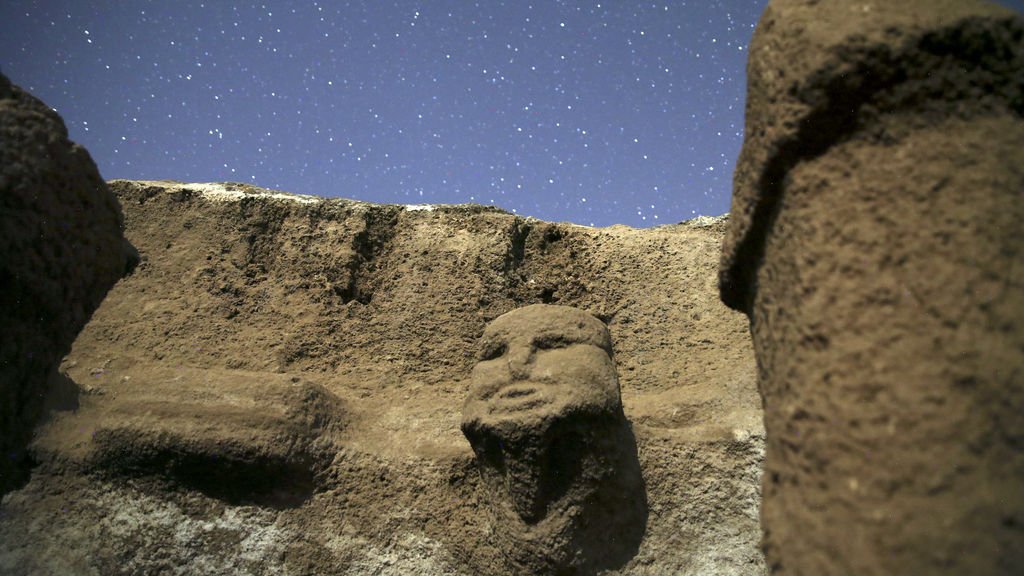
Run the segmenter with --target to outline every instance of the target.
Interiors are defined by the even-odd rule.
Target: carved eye
[[[506,352],[507,348],[506,343],[499,341],[490,341],[485,344],[481,351],[480,356],[480,361],[492,360],[501,356]]]
[[[550,336],[543,336],[536,338],[533,342],[534,349],[545,350],[567,347],[573,343],[564,337],[552,335]]]

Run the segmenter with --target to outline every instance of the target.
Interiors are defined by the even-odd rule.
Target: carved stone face
[[[620,565],[637,550],[646,523],[646,498],[633,435],[623,413],[609,330],[597,318],[575,308],[538,304],[511,311],[488,324],[481,339],[480,358],[473,370],[470,391],[463,408],[462,431],[472,445],[488,495],[493,522],[502,535],[497,542],[520,571],[538,573],[591,572]]]
[[[482,425],[512,432],[515,428],[543,426],[554,419],[573,414],[621,413],[620,393],[614,364],[611,357],[611,338],[604,324],[589,314],[573,308],[549,305],[534,305],[508,312],[487,326],[481,341],[480,358],[472,373],[472,386],[463,411],[463,422],[475,420]]]
[[[473,371],[470,393],[464,406],[462,428],[489,475],[501,481],[519,518],[531,524],[541,520],[558,501],[583,499],[596,489],[593,480],[609,475],[605,465],[592,455],[596,448],[593,436],[604,424],[622,421],[621,401],[615,367],[611,357],[611,338],[604,324],[592,316],[574,308],[548,305],[533,305],[504,314],[487,326],[481,341],[480,359]]]

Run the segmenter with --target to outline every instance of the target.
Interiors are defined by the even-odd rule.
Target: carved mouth
[[[515,384],[506,387],[499,391],[491,400],[492,412],[515,412],[528,410],[546,404],[549,400],[542,395],[539,387],[529,384]]]

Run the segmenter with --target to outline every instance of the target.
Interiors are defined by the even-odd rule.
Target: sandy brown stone
[[[494,492],[459,425],[486,325],[509,311],[536,303],[573,306],[607,325],[617,370],[623,416],[628,420],[648,507],[640,541],[603,565],[620,574],[764,574],[757,518],[763,436],[753,354],[745,316],[721,305],[714,280],[725,223],[720,219],[641,230],[619,227],[599,229],[527,219],[482,206],[437,206],[427,210],[276,193],[247,186],[115,181],[110,185],[124,207],[127,234],[143,256],[137,270],[115,286],[74,344],[61,369],[82,394],[79,408],[49,421],[32,447],[40,463],[26,488],[8,494],[0,507],[0,574],[138,574],[181,572],[211,574],[526,574],[574,564],[537,551],[579,549],[543,539],[516,551],[499,538]]]
[[[723,301],[750,314],[768,437],[762,513],[766,561],[777,574],[1018,574],[1024,567],[1024,430],[1021,417],[1024,408],[1024,244],[1024,23],[1010,12],[982,2],[822,2],[774,0],[759,25],[751,49],[747,137],[735,180],[734,215],[725,243],[721,281]]]
[[[730,226],[724,244],[720,281],[723,298],[733,308],[749,310],[753,278],[787,173],[798,163],[820,156],[836,143],[865,135],[877,115],[912,109],[920,122],[1020,107],[1020,17],[1015,12],[984,0],[911,0],[899,2],[848,2],[812,0],[775,0],[770,2],[756,29],[749,53],[745,138],[735,174]]]
[[[135,253],[123,238],[122,215],[117,200],[109,191],[86,150],[69,140],[64,123],[56,112],[0,75],[0,327],[0,496],[26,479],[29,463],[25,448],[43,408],[49,381],[56,378],[57,365],[111,286],[123,276]]]

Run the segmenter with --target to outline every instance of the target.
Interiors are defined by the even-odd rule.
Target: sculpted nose
[[[526,347],[516,347],[508,351],[507,358],[509,370],[514,380],[522,380],[529,378],[531,355],[531,350]]]

